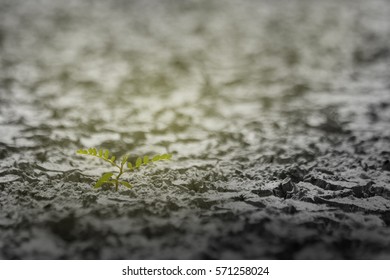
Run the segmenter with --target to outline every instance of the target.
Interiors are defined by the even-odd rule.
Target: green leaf
[[[164,154],[163,155],[162,154],[160,158],[162,159],[160,160],[168,160],[172,158],[172,154]]]
[[[83,149],[79,149],[79,151],[78,149],[76,153],[79,154],[88,154],[88,151],[87,151]]]
[[[109,151],[107,150],[105,150],[103,158],[107,160],[108,160],[109,155]]]
[[[113,174],[114,173],[111,172],[103,174],[97,182],[96,181],[95,188],[97,188],[101,187],[101,185],[109,181],[109,180]]]
[[[103,150],[101,149],[99,149],[98,154],[99,157],[102,157],[103,155]]]
[[[128,162],[127,165],[128,169],[133,170],[133,166],[131,162]]]
[[[137,169],[138,168],[142,165],[142,158],[138,157],[136,161],[136,165],[135,163]]]
[[[146,155],[145,157],[144,155],[143,162],[145,165],[149,163],[149,156]]]
[[[112,163],[116,163],[115,162],[116,157],[114,156],[112,156],[110,160]]]
[[[160,159],[160,155],[155,155],[152,159],[153,162],[159,161]]]
[[[127,161],[129,156],[128,155],[124,155],[126,156],[123,156],[121,163],[122,166],[126,164]]]
[[[125,181],[120,181],[118,182],[128,188],[132,188],[133,186],[129,183]]]
[[[116,180],[111,180],[104,182],[107,183],[111,184],[115,186],[116,184]]]

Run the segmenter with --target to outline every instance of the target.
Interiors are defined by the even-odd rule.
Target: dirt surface
[[[53,1],[0,0],[0,259],[379,259],[390,259],[390,3],[384,0],[278,1]],[[117,192],[107,188],[97,190],[92,187],[101,173],[112,169],[97,159],[77,156],[74,151],[86,147],[107,148],[118,156],[131,152],[132,161],[139,155],[172,152],[173,161],[155,164],[125,178],[136,187],[130,190],[123,187]]]

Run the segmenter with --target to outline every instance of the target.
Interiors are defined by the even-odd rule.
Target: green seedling
[[[119,171],[104,173],[95,184],[95,188],[99,188],[104,184],[110,184],[114,186],[117,192],[120,184],[128,188],[132,188],[132,185],[126,181],[120,180],[120,177],[126,172],[132,172],[144,166],[155,162],[164,160],[168,160],[172,158],[172,154],[164,154],[156,155],[151,158],[148,157],[150,156],[138,157],[133,165],[130,161],[128,161],[129,155],[122,156],[120,163],[116,162],[116,157],[107,150],[103,151],[102,149],[97,150],[96,148],[91,148],[87,149],[83,149],[77,150],[77,154],[93,156],[101,159],[109,163]]]

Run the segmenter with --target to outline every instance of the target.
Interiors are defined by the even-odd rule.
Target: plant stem
[[[121,175],[122,175],[124,171],[123,170],[123,164],[121,164],[120,168],[118,165],[114,165],[119,168],[119,172],[117,176],[116,175],[115,183],[115,187],[116,191],[118,191],[119,183],[119,179]]]

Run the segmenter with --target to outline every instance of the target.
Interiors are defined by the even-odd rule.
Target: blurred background
[[[307,0],[253,1],[158,0],[146,1],[125,0],[99,1],[0,0],[0,259],[173,259],[242,259],[261,258],[282,259],[389,258],[390,240],[390,82],[390,2],[383,0],[311,1]],[[108,149],[118,156],[130,152],[132,161],[139,155],[170,152],[175,156],[171,162],[157,164],[125,178],[136,187],[115,192],[109,189],[94,190],[92,186],[100,174],[111,169],[97,160],[75,156],[75,150],[87,147]]]

